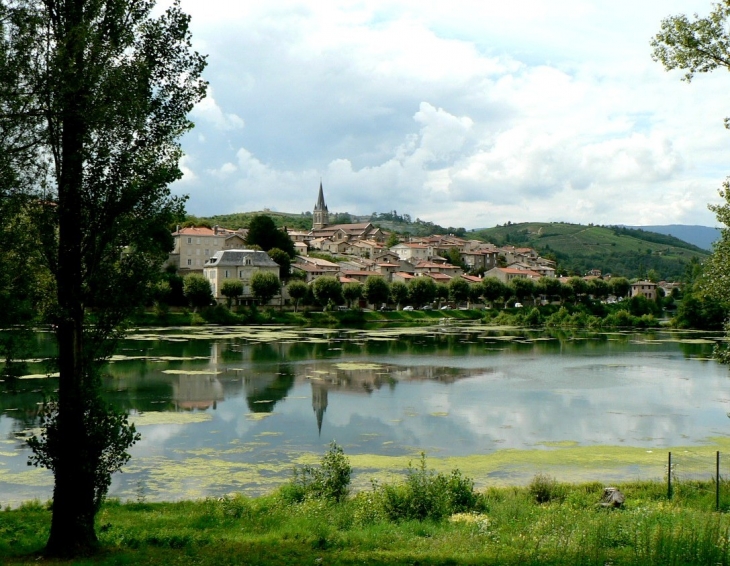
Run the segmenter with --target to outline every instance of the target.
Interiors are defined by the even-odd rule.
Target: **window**
[[[197,238],[197,244],[200,244],[201,243],[201,239],[199,238]]]
[[[192,259],[187,259],[187,265],[190,266],[192,265]]]
[[[241,278],[241,280],[244,276],[244,272],[243,270],[239,270],[239,278]]]
[[[192,238],[190,237],[187,238],[187,243],[190,244],[192,244]]]
[[[198,255],[199,257],[201,250],[198,248],[196,248],[196,255]]]
[[[205,249],[205,251],[204,255],[207,257],[211,256],[210,255],[210,251],[209,249]]]

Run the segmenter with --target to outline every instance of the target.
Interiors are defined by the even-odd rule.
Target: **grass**
[[[379,511],[379,489],[361,492],[340,502],[314,498],[293,502],[280,490],[268,496],[251,499],[241,496],[174,503],[133,503],[107,502],[99,513],[97,529],[103,549],[98,555],[72,564],[257,564],[262,565],[295,564],[416,564],[425,565],[448,564],[584,564],[588,565],[653,564],[728,564],[730,560],[730,516],[712,511],[711,484],[702,489],[679,489],[671,501],[666,500],[666,486],[657,482],[633,482],[617,486],[626,494],[626,507],[616,510],[599,507],[603,484],[562,484],[541,476],[525,487],[491,488],[481,492],[482,510],[457,513],[438,520],[392,520]],[[39,503],[29,503],[18,509],[0,512],[0,564],[36,564],[49,530],[50,512]],[[58,563],[42,559],[43,564]]]

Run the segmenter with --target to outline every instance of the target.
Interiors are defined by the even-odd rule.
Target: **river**
[[[123,499],[168,500],[222,495],[236,490],[260,495],[290,477],[292,466],[315,461],[333,440],[344,447],[356,470],[356,487],[366,488],[371,477],[386,477],[402,470],[423,451],[436,467],[460,466],[482,485],[498,482],[523,482],[540,470],[565,479],[627,479],[660,477],[668,449],[703,456],[714,450],[730,450],[730,373],[711,359],[713,345],[722,338],[718,333],[662,331],[594,333],[532,330],[465,325],[361,330],[339,330],[266,327],[213,327],[144,329],[130,333],[106,368],[105,395],[118,408],[127,411],[142,436],[122,474],[116,474],[109,495]],[[46,471],[28,467],[27,437],[37,431],[39,406],[57,385],[55,377],[48,377],[45,358],[52,355],[51,336],[38,334],[39,357],[32,362],[29,375],[0,389],[0,505],[16,505],[23,500],[50,498],[53,477]]]

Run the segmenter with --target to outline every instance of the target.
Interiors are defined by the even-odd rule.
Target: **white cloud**
[[[557,4],[531,0],[508,3],[492,1],[422,2],[231,2],[188,0],[182,7],[192,12],[195,39],[210,49],[208,76],[216,92],[194,110],[197,129],[183,144],[190,157],[180,189],[190,192],[189,209],[198,215],[267,208],[297,212],[311,209],[322,176],[330,209],[362,214],[395,209],[442,224],[478,227],[507,221],[561,219],[573,221],[638,224],[649,218],[654,222],[712,223],[706,207],[729,168],[728,133],[722,127],[722,117],[730,112],[725,96],[730,80],[722,74],[700,77],[689,86],[651,61],[649,42],[663,17],[676,12],[708,12],[704,1],[648,0],[639,5],[621,0],[606,5],[569,0]]]

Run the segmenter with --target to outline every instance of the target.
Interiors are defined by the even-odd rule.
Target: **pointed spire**
[[[316,211],[322,211],[327,210],[327,209],[324,198],[322,180],[320,180],[320,182],[318,198],[315,208]]]

